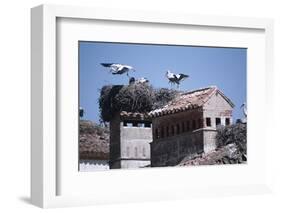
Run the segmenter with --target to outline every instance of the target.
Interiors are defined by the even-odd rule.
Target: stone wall
[[[158,140],[151,143],[151,167],[168,166],[173,166],[178,164],[181,160],[186,159],[190,159],[194,157],[199,154],[203,153],[204,149],[203,138],[203,133],[202,128],[194,131],[185,133],[171,137],[167,138],[163,138]]]
[[[173,166],[178,164],[182,159],[187,157],[191,158],[204,151],[203,145],[203,134],[200,130],[203,126],[203,112],[201,108],[178,113],[168,115],[154,118],[152,122],[153,130],[153,141],[151,144],[151,166],[155,167],[162,166]]]

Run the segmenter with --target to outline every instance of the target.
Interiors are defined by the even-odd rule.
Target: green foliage
[[[232,144],[236,144],[242,154],[246,156],[247,152],[247,125],[242,123],[238,123],[233,125],[219,128],[218,130],[217,139],[217,143],[218,147],[227,146],[225,145]]]

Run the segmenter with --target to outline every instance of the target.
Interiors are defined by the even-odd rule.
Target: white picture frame
[[[192,182],[193,187],[183,181],[187,174],[182,170],[170,168],[139,171],[132,170],[112,172],[110,176],[118,180],[127,181],[131,178],[137,179],[142,176],[146,182],[151,176],[153,185],[150,192],[146,193],[147,188],[142,185],[134,191],[126,186],[114,189],[114,185],[104,186],[105,191],[113,193],[98,194],[98,188],[96,194],[87,194],[83,190],[77,194],[60,194],[59,185],[66,179],[61,179],[60,175],[63,165],[59,163],[61,147],[57,145],[58,134],[57,130],[58,102],[57,88],[61,82],[57,78],[58,63],[57,58],[58,44],[57,40],[58,32],[58,20],[62,18],[70,20],[98,20],[102,22],[111,21],[121,23],[142,23],[163,26],[171,31],[175,27],[193,26],[202,28],[215,29],[233,32],[238,30],[257,31],[263,33],[258,42],[266,42],[262,44],[261,62],[260,76],[257,81],[264,83],[264,87],[260,88],[264,102],[257,109],[251,108],[251,101],[249,108],[255,113],[265,112],[265,106],[273,103],[273,98],[270,94],[273,80],[273,21],[269,19],[264,19],[233,17],[223,17],[166,13],[156,13],[145,11],[124,11],[108,9],[67,6],[42,5],[31,9],[31,52],[32,60],[31,67],[32,77],[31,108],[32,112],[31,123],[31,199],[32,203],[43,208],[52,207],[70,206],[120,202],[137,202],[145,200],[161,200],[204,196],[246,194],[270,192],[272,186],[270,181],[272,177],[269,154],[266,152],[266,160],[259,170],[255,168],[256,174],[265,174],[261,177],[256,179],[251,185],[249,181],[239,181],[235,184],[224,182],[211,185]],[[209,176],[214,179],[219,176],[219,171],[214,168],[203,167],[198,169],[189,170],[193,180],[205,174],[205,170],[215,174]],[[252,149],[259,149],[263,146],[268,148],[270,133],[270,129],[266,126],[266,130],[262,134],[264,141],[258,140],[263,144]],[[90,181],[84,176],[99,176],[100,180],[108,174],[100,172],[89,174],[84,174],[83,180]],[[178,181],[183,186],[171,184],[167,181],[177,177],[184,177]],[[257,85],[250,80],[248,96],[252,94]],[[74,186],[76,180],[71,178],[71,174],[63,174],[70,177],[67,187],[71,187],[72,180],[73,190],[77,190]],[[234,167],[226,170],[230,172],[241,172],[248,169],[245,167],[241,170]],[[248,131],[259,131],[260,126],[253,126]],[[262,118],[270,122],[271,117],[265,114]],[[157,182],[152,178],[156,176],[163,177]],[[249,72],[248,79],[251,79],[253,72]],[[249,113],[249,119],[256,119]],[[162,190],[161,185],[165,184],[166,188]],[[200,42],[196,45],[207,45]],[[69,165],[73,169],[77,165]],[[260,64],[253,65],[256,69]],[[257,100],[253,98],[252,103]],[[167,43],[171,42],[167,38]]]

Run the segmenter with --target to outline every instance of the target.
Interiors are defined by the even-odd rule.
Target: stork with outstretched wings
[[[114,75],[118,74],[120,75],[126,73],[128,77],[129,76],[128,73],[130,71],[135,71],[135,69],[131,66],[123,64],[113,63],[101,63],[101,65],[107,68],[109,68],[109,71]]]
[[[181,74],[176,74],[172,73],[169,69],[166,73],[166,76],[169,81],[169,83],[173,84],[177,84],[177,88],[179,88],[180,82],[189,77],[190,76],[185,74],[179,73]]]

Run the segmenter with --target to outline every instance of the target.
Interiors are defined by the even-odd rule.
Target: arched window
[[[195,130],[196,128],[196,120],[192,120],[192,129]]]
[[[216,126],[222,125],[221,124],[221,118],[216,118]]]
[[[174,126],[172,124],[171,127],[171,136],[174,136],[175,132],[174,130]]]
[[[181,131],[184,132],[185,132],[185,123],[183,121],[182,124]]]
[[[186,121],[186,130],[187,132],[190,131],[190,121]]]
[[[181,125],[177,124],[177,131],[176,129],[177,134],[180,134],[180,126]]]
[[[164,138],[164,127],[162,125],[161,129],[161,133],[159,134],[161,134],[161,138]]]
[[[230,118],[225,118],[225,124],[226,126],[230,125]]]
[[[212,118],[208,117],[206,119],[206,126],[209,127],[211,126],[211,119]]]
[[[166,129],[166,136],[169,137],[169,126],[167,126]]]

